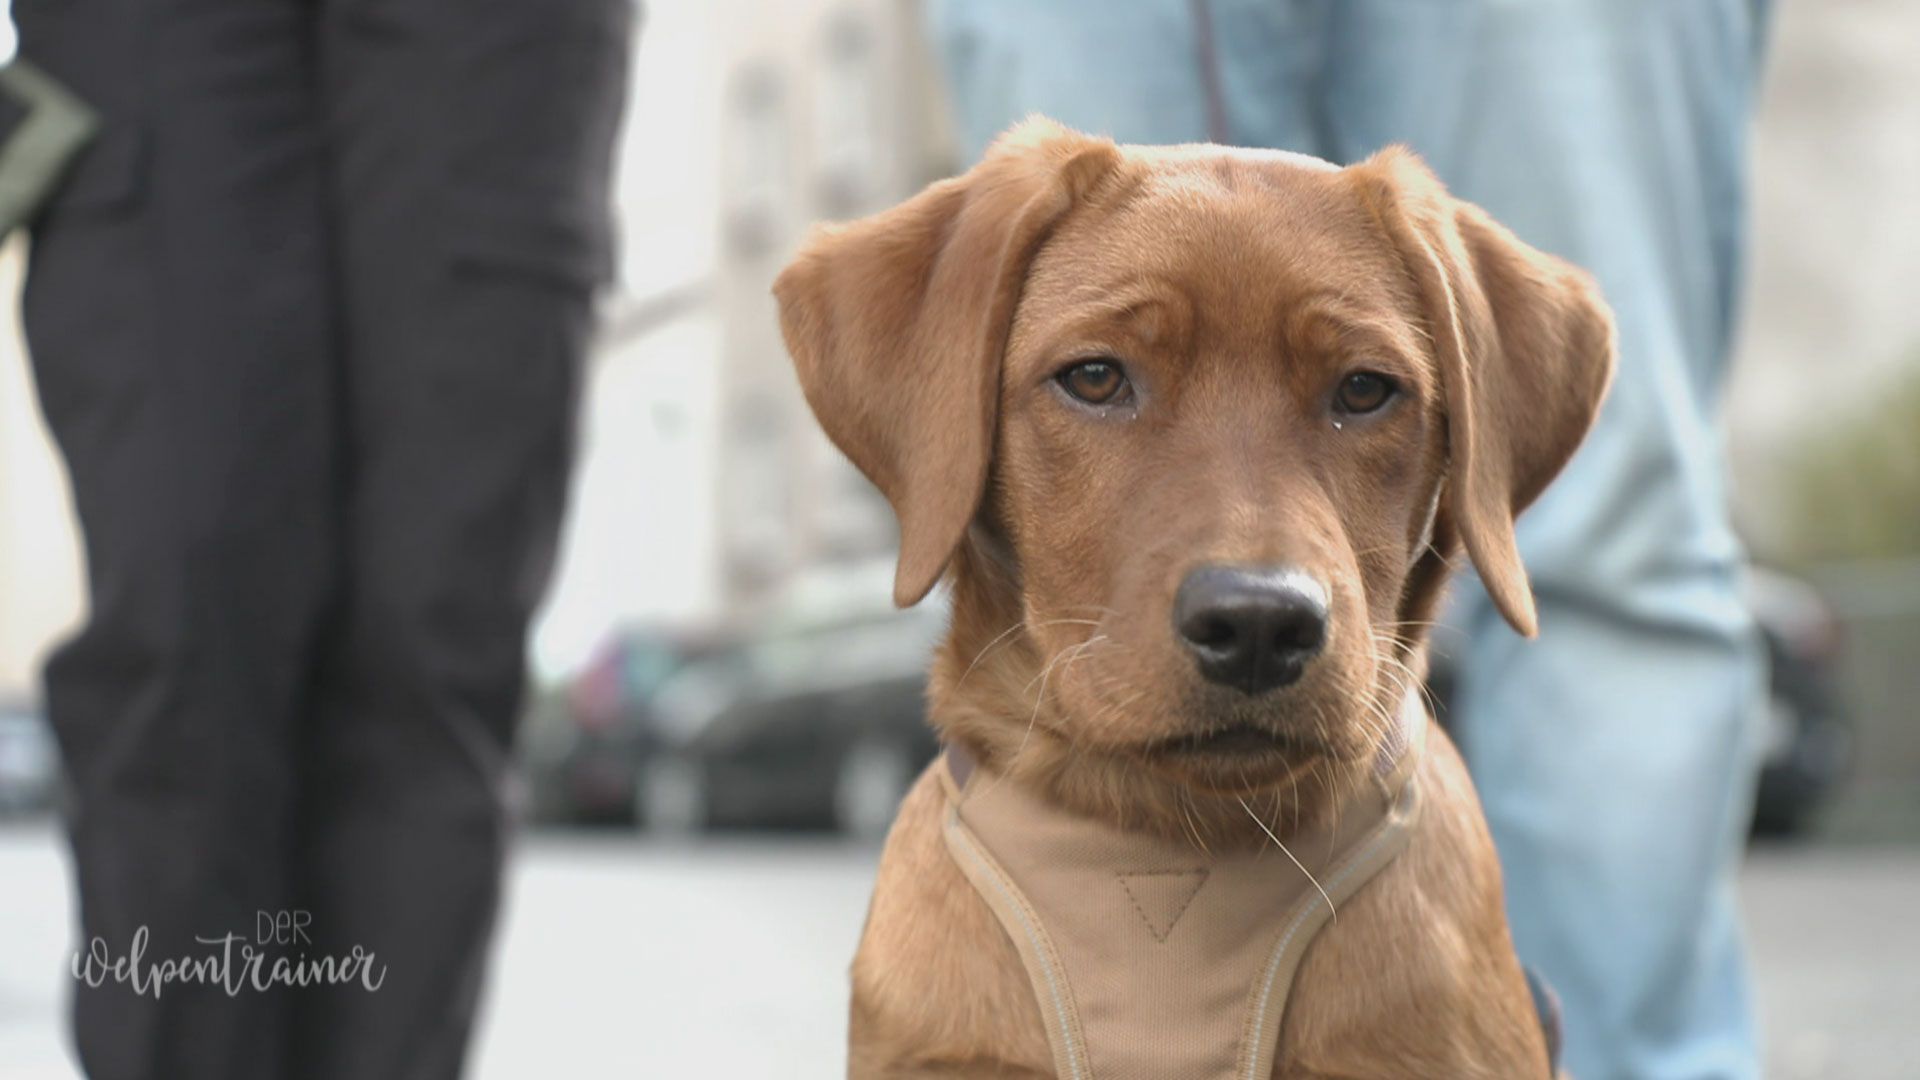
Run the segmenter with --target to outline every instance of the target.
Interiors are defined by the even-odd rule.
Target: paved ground
[[[478,1056],[478,1078],[706,1076],[749,1079],[840,1076],[845,964],[858,931],[874,856],[869,850],[796,839],[714,842],[695,849],[642,845],[621,837],[546,837],[529,840],[517,867],[503,952]],[[1773,1076],[1785,1080],[1911,1080],[1920,1061],[1920,933],[1910,925],[1920,897],[1920,848],[1764,850],[1750,860],[1743,881],[1769,1025]],[[58,1022],[68,936],[64,861],[50,830],[32,826],[0,829],[0,1080],[69,1080]]]

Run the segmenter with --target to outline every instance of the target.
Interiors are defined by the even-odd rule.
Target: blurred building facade
[[[0,703],[32,699],[38,692],[38,667],[47,647],[77,624],[82,607],[80,558],[63,471],[50,445],[21,345],[17,305],[8,303],[0,317]],[[0,247],[0,296],[17,297],[24,267],[25,243],[17,237]]]
[[[890,559],[896,529],[883,500],[822,436],[802,399],[779,333],[771,284],[814,222],[857,217],[889,206],[953,168],[937,72],[924,45],[918,0],[721,0],[668,2],[651,5],[642,41],[621,185],[626,237],[625,296],[614,303],[590,390],[574,516],[559,581],[536,642],[538,667],[553,674],[576,666],[611,625],[650,621],[737,623],[778,605],[816,572]]]
[[[812,222],[857,217],[884,208],[949,171],[943,112],[912,0],[823,0],[775,5],[751,0],[727,0],[715,6],[726,30],[721,120],[720,237],[717,301],[721,320],[721,496],[719,533],[726,605],[752,607],[815,564],[886,557],[894,536],[885,503],[820,435],[799,394],[780,335],[770,285]]]

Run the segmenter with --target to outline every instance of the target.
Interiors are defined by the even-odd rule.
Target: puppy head
[[[936,719],[1005,768],[1043,770],[1069,785],[1075,768],[1153,775],[1185,792],[1239,795],[1280,787],[1310,766],[1365,768],[1405,687],[1452,548],[1462,540],[1500,610],[1524,634],[1535,630],[1531,595],[1514,547],[1513,520],[1569,458],[1594,417],[1612,366],[1610,318],[1589,281],[1450,196],[1412,154],[1394,149],[1344,171],[1303,156],[1212,147],[1124,148],[1033,120],[1004,136],[977,167],[883,214],[817,233],[776,284],[785,335],[808,399],[830,437],[891,501],[902,531],[895,600],[913,604],[953,566],[956,622],[935,674]]]

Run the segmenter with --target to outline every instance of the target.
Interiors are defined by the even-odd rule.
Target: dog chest
[[[1405,847],[1420,803],[1412,769],[1421,742],[1416,728],[1381,765],[1375,784],[1355,795],[1326,826],[1247,853],[1209,853],[1191,843],[1122,830],[1054,807],[1003,778],[949,763],[941,772],[949,800],[943,829],[949,854],[991,909],[1022,958],[1043,1016],[1058,1075],[1065,1080],[1263,1080],[1270,1075],[1292,978],[1308,945],[1342,901],[1356,893]]]

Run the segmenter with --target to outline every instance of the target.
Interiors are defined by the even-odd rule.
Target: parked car
[[[1785,836],[1804,831],[1852,768],[1853,726],[1841,702],[1837,673],[1844,638],[1838,616],[1812,585],[1770,569],[1755,567],[1749,578],[1749,601],[1763,632],[1770,663],[1766,748],[1755,804],[1753,830],[1758,835]]]
[[[1765,643],[1769,664],[1766,741],[1751,826],[1755,835],[1784,836],[1803,832],[1844,779],[1852,763],[1853,729],[1840,700],[1837,668],[1842,642],[1841,623],[1813,586],[1775,570],[1754,566],[1748,578],[1748,600]],[[1442,648],[1434,651],[1428,683],[1438,719],[1445,727],[1457,677],[1451,660]]]
[[[930,609],[846,617],[771,632],[688,668],[662,688],[658,701],[660,744],[644,769],[640,791],[643,819],[654,828],[671,831],[711,827],[830,828],[873,839],[888,829],[902,796],[938,748],[924,714],[925,667],[945,619],[937,605]]]
[[[0,703],[0,814],[21,814],[46,810],[54,804],[59,784],[60,768],[57,746],[52,732],[40,712],[21,702]]]
[[[643,767],[656,739],[653,697],[676,672],[727,646],[716,633],[644,628],[611,634],[590,662],[570,683],[536,703],[528,718],[522,753],[536,822],[569,824],[630,824],[636,819],[636,798]]]

